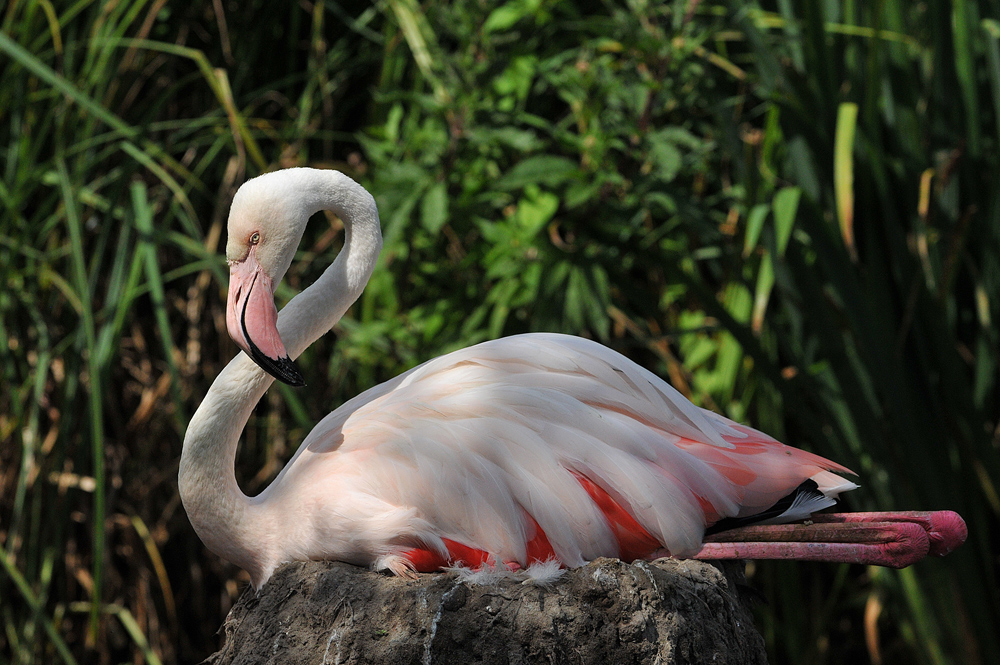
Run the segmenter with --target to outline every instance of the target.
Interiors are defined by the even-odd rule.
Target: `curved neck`
[[[373,270],[382,246],[382,239],[377,208],[373,197],[353,180],[339,172],[302,169],[311,173],[312,187],[305,188],[305,220],[320,210],[329,210],[338,215],[344,223],[345,233],[343,248],[333,263],[317,281],[289,302],[279,314],[278,325],[279,333],[290,356],[295,359],[316,340],[331,329],[361,294]]]
[[[242,352],[217,377],[190,422],[184,440],[179,472],[179,493],[195,531],[210,550],[249,571],[256,587],[264,569],[275,564],[267,558],[273,533],[263,514],[255,510],[255,501],[245,496],[236,482],[234,467],[239,438],[252,410],[274,380]],[[278,330],[290,356],[296,358],[313,342],[332,328],[359,296],[373,271],[382,243],[377,209],[372,196],[352,179],[334,170],[289,169],[294,177],[289,184],[288,195],[298,198],[300,218],[286,221],[297,228],[290,236],[295,244],[287,250],[294,253],[310,216],[321,210],[331,210],[345,222],[344,248],[320,278],[288,303],[279,313]]]

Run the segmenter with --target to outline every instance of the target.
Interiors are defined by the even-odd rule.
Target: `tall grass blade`
[[[84,339],[79,341],[87,362],[86,389],[88,394],[92,469],[95,486],[93,493],[93,562],[92,567],[93,589],[92,595],[94,607],[98,607],[102,596],[105,560],[104,556],[106,535],[105,526],[106,510],[105,506],[104,419],[102,379],[103,369],[98,363],[95,325],[91,300],[89,281],[86,272],[81,221],[68,170],[64,161],[57,155],[56,165],[70,239],[74,289],[79,296],[82,308],[82,320]],[[100,615],[96,608],[91,614],[89,631],[91,640],[96,640]]]
[[[143,654],[144,661],[150,665],[162,665],[162,661],[151,647],[141,627],[132,614],[128,609],[114,604],[106,604],[97,607],[97,611],[102,614],[109,614],[114,616],[120,621],[126,632]],[[91,613],[95,610],[90,602],[78,602],[69,604],[70,611],[85,613]]]
[[[858,112],[857,104],[845,102],[839,105],[834,140],[834,182],[838,222],[843,241],[853,260],[858,260],[854,236],[854,160],[853,155]]]
[[[427,37],[431,32],[426,26],[426,21],[423,16],[422,10],[414,0],[388,0],[388,4],[396,18],[404,35],[406,41],[422,74],[433,90],[435,100],[442,105],[450,102],[450,97],[436,70],[435,60],[432,56]]]
[[[986,51],[988,67],[986,69],[990,85],[996,136],[1000,136],[1000,21],[992,19],[983,19],[982,26],[986,42]]]
[[[978,85],[974,51],[975,22],[972,18],[972,11],[969,0],[954,0],[952,4],[952,16],[953,44],[955,55],[955,71],[958,81],[965,113],[965,121],[969,152],[974,157],[978,157],[982,149],[978,92]]]
[[[26,579],[22,575],[10,554],[0,549],[0,560],[5,572],[14,583],[22,597],[31,609],[36,620],[40,620],[46,633],[51,641],[63,663],[67,665],[76,665],[77,661],[72,654],[68,646],[60,634],[55,622],[44,615],[44,607],[32,590]]]
[[[83,108],[109,126],[115,129],[125,138],[134,139],[139,135],[139,131],[126,123],[85,94],[70,82],[58,74],[36,57],[30,53],[4,33],[0,31],[0,51],[4,52],[16,63],[24,67],[61,93],[72,99]]]
[[[174,415],[179,431],[183,430],[187,418],[182,408],[183,402],[179,394],[180,379],[176,361],[178,354],[172,338],[172,333],[168,319],[165,291],[157,256],[153,225],[153,209],[148,200],[146,186],[141,182],[133,182],[130,188],[136,227],[139,233],[138,251],[143,255],[146,277],[149,285],[155,317],[168,370],[172,378],[171,385],[175,406]]]

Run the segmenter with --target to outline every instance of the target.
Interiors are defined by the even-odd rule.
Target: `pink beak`
[[[251,250],[246,259],[232,265],[227,305],[227,326],[230,335],[240,348],[263,369],[276,378],[292,386],[305,386],[304,379],[295,364],[289,357],[277,330],[277,311],[274,304],[272,279],[263,271]]]

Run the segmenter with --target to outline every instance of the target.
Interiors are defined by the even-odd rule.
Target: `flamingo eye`
[[[252,245],[256,245],[258,244],[260,240],[260,236],[259,232],[255,232],[250,236],[249,243]]]

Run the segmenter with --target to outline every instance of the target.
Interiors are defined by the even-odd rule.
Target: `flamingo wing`
[[[403,552],[420,570],[459,560],[474,564],[491,559],[522,564],[554,556],[565,565],[576,566],[601,556],[645,557],[661,547],[678,556],[698,552],[707,526],[722,519],[754,515],[768,509],[811,478],[824,492],[821,500],[807,505],[808,512],[834,503],[827,496],[856,486],[833,473],[850,471],[818,456],[784,445],[766,435],[693,405],[670,385],[611,349],[581,338],[552,334],[527,334],[487,342],[434,359],[345,403],[316,426],[281,475],[296,485],[324,483],[341,506],[369,505],[374,501],[418,525],[401,538],[393,519],[367,525],[366,541],[386,543],[382,553]]]

